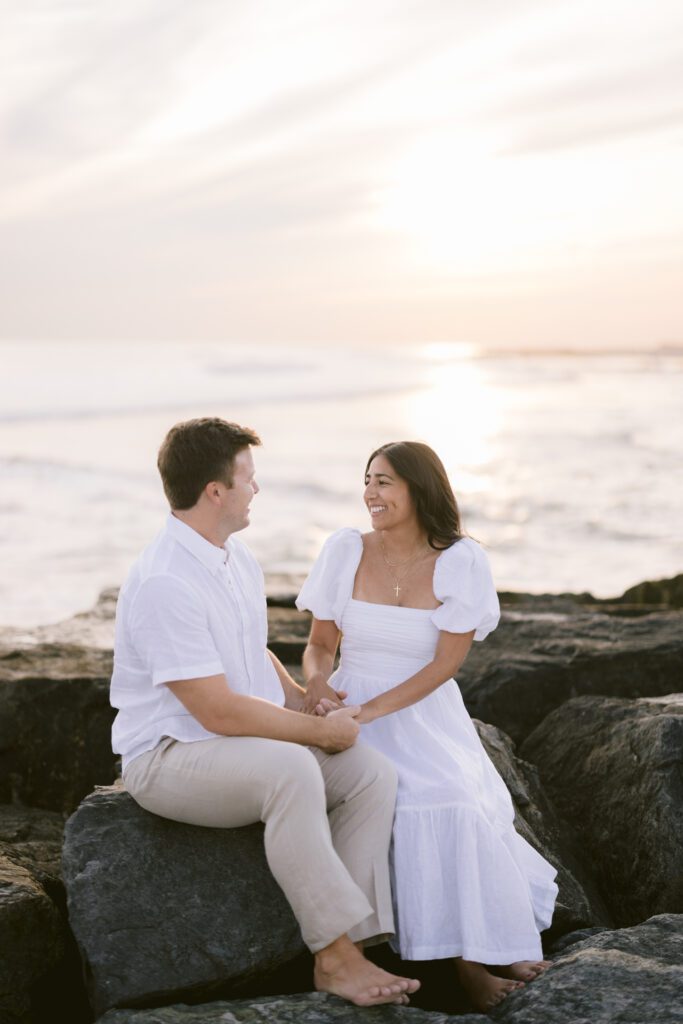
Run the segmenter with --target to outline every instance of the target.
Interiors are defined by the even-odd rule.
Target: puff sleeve
[[[297,609],[311,611],[315,618],[322,620],[333,620],[341,630],[341,620],[344,608],[352,593],[354,580],[361,557],[363,544],[360,532],[348,527],[335,532],[327,539],[296,600]]]
[[[448,549],[438,558],[435,569],[433,585],[435,595],[442,603],[430,618],[439,630],[456,633],[465,633],[475,629],[474,640],[481,641],[496,628],[500,617],[499,603],[486,554],[478,544],[469,538],[463,538]]]

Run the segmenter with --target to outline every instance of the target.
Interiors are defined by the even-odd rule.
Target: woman
[[[396,916],[396,949],[405,960],[454,959],[457,976],[477,1009],[484,1012],[549,966],[542,958],[539,932],[550,924],[557,890],[554,870],[513,828],[513,806],[506,787],[484,751],[453,676],[464,661],[473,640],[481,641],[498,624],[499,608],[486,557],[479,545],[462,534],[456,501],[441,461],[428,446],[412,441],[384,445],[371,454],[366,470],[364,499],[373,525],[369,534],[345,528],[329,537],[296,603],[315,616],[303,664],[308,687],[308,709],[323,713],[345,697],[361,707],[362,739],[395,761],[400,778],[392,848],[392,875]],[[342,638],[340,668],[332,672],[340,634]]]

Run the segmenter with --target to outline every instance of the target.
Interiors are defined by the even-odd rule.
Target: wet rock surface
[[[98,1014],[114,1006],[208,999],[228,989],[236,992],[257,977],[265,983],[269,974],[304,950],[298,925],[266,862],[261,824],[235,829],[200,828],[168,821],[142,810],[121,787],[109,787],[86,798],[66,826],[62,865],[71,925],[85,961],[91,1002]]]
[[[655,699],[631,700],[583,697],[571,701],[554,711],[528,738],[520,750],[523,756],[536,762],[545,788],[561,814],[573,825],[584,849],[584,855],[617,924],[631,924],[657,913],[683,910],[683,693]]]

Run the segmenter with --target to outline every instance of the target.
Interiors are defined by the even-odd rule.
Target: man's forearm
[[[282,707],[267,700],[235,692],[228,685],[224,674],[207,677],[174,681],[166,684],[174,695],[206,730],[224,736],[249,736],[319,747],[329,753],[345,750],[355,742],[360,727],[354,720],[361,710],[357,706],[335,710],[325,718],[314,717]]]
[[[316,726],[318,722],[312,717],[259,698],[232,693],[229,705],[213,718],[210,730],[221,735],[239,735],[254,736],[315,746],[323,742],[323,734]]]
[[[325,741],[325,731],[318,728],[320,723],[308,716],[257,697],[241,694],[230,689],[223,674],[198,679],[169,682],[168,687],[189,712],[207,731],[228,736],[248,735],[318,746]]]

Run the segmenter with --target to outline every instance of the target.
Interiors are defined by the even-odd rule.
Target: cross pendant
[[[394,588],[397,600],[398,600],[400,591],[400,588],[398,584]]]

